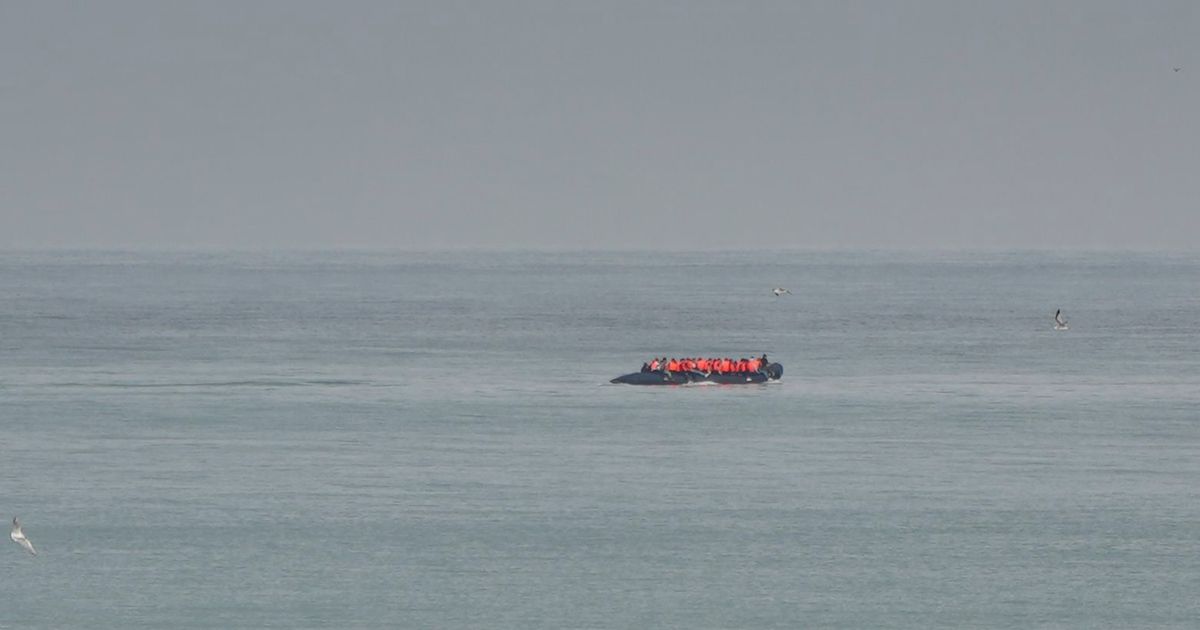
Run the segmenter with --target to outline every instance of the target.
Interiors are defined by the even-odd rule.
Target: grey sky
[[[1195,248],[1200,236],[1200,8],[1197,2],[559,2],[30,2],[0,2],[0,247],[354,247],[715,248],[765,247],[997,248]]]

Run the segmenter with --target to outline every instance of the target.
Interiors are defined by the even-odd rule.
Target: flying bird
[[[1056,311],[1054,318],[1055,322],[1055,330],[1067,330],[1068,328],[1067,322],[1065,320],[1061,315],[1061,311],[1060,309]]]
[[[788,289],[784,288],[775,288],[772,292],[776,297],[780,296],[784,294],[789,294],[791,293]]]
[[[1182,68],[1180,67],[1174,67],[1173,70],[1174,72],[1178,72],[1181,71]]]
[[[13,541],[21,546],[30,553],[36,557],[37,553],[33,545],[26,537],[22,531],[21,526],[17,518],[15,516],[12,521],[13,525],[10,537]]]

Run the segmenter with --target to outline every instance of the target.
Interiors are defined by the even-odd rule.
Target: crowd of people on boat
[[[767,355],[763,354],[760,358],[743,358],[739,359],[725,358],[655,358],[643,364],[641,372],[675,372],[692,371],[706,373],[731,374],[757,372],[765,368],[769,363]]]

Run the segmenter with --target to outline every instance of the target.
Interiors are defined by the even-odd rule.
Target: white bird
[[[10,537],[13,541],[21,546],[34,556],[38,555],[33,545],[26,537],[22,531],[21,526],[17,518],[15,516],[12,521],[13,525]]]
[[[1062,317],[1060,308],[1059,310],[1056,310],[1055,318],[1055,330],[1067,330],[1068,326],[1066,320]]]
[[[772,292],[776,297],[780,296],[784,294],[789,294],[791,293],[788,289],[784,288],[775,288]]]

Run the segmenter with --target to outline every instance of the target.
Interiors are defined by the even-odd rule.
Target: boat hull
[[[773,362],[760,371],[749,373],[734,373],[724,374],[689,371],[674,372],[656,371],[631,373],[614,378],[610,382],[616,384],[645,385],[681,385],[693,383],[739,384],[755,384],[764,383],[770,380],[779,380],[783,373],[783,365]]]

